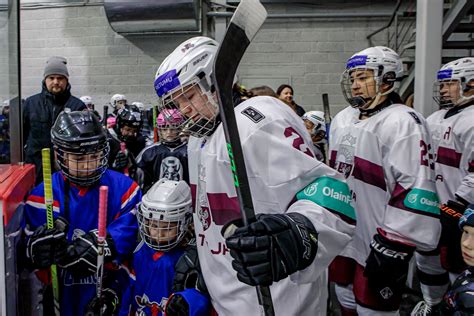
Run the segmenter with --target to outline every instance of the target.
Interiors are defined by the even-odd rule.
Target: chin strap
[[[372,104],[377,104],[373,107],[370,107],[366,109],[361,109],[359,108],[361,115],[365,116],[370,117],[380,112],[391,105],[398,102],[390,93],[385,101],[379,104],[378,104],[374,101],[378,101],[381,95],[379,93]]]

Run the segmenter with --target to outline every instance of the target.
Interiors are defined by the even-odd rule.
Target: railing
[[[371,46],[374,46],[373,37],[383,31],[387,30],[387,39],[385,46],[389,47],[398,52],[401,57],[406,50],[403,47],[408,43],[414,40],[415,34],[413,30],[416,24],[414,9],[416,4],[415,0],[406,1],[398,0],[395,6],[392,14],[387,24],[366,36]],[[402,6],[405,2],[407,4]]]

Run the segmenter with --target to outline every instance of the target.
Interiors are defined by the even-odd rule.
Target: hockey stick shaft
[[[124,142],[120,142],[120,150],[123,154],[127,155],[126,143]],[[127,160],[127,165],[124,170],[124,174],[127,176],[129,176],[128,163],[128,162]],[[128,156],[127,159],[128,160]]]
[[[323,107],[324,115],[326,130],[326,141],[325,148],[326,162],[327,164],[329,159],[330,153],[328,152],[329,150],[329,138],[331,119],[330,112],[330,108],[329,104],[328,95],[329,94],[326,93],[322,94]]]
[[[154,143],[157,143],[159,140],[158,136],[157,119],[158,113],[157,106],[153,106],[153,123]]]
[[[51,171],[51,164],[50,149],[45,147],[42,151],[42,164],[43,172],[44,188],[44,192],[46,211],[47,228],[50,229],[54,227],[53,206],[52,180]],[[50,269],[51,271],[51,276],[53,292],[54,306],[54,312],[56,316],[60,316],[60,311],[59,290],[57,268],[55,264],[53,264]]]
[[[104,257],[104,250],[106,234],[107,213],[108,195],[108,186],[101,186],[99,190],[99,199],[98,222],[98,239],[97,246],[98,250],[97,267],[97,289],[96,287],[97,292],[96,294],[98,299],[101,300],[102,284],[103,275]]]
[[[108,109],[108,105],[104,105],[103,110],[103,124],[106,129],[108,127],[107,124]]]
[[[236,10],[230,22],[214,63],[214,75],[219,103],[220,115],[223,127],[237,195],[239,203],[241,216],[245,226],[255,221],[255,215],[249,183],[235,115],[232,94],[233,79],[240,61],[251,41],[265,20],[267,14],[265,9],[258,0],[242,0]],[[257,286],[257,294],[260,305],[265,315],[274,315],[274,310],[269,287]]]

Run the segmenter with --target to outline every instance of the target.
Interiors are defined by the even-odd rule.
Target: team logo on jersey
[[[163,160],[161,164],[160,171],[160,179],[164,178],[175,181],[179,181],[183,179],[183,168],[180,161],[177,157],[170,156],[163,159]]]
[[[347,134],[342,137],[339,147],[337,159],[337,170],[341,173],[347,178],[349,177],[352,171],[354,163],[354,158],[355,146],[357,138],[349,134]]]
[[[265,116],[254,108],[252,107],[247,107],[247,108],[240,112],[249,118],[254,122],[257,123],[259,122],[265,118]]]
[[[206,171],[204,165],[199,165],[198,169],[199,171],[199,180],[197,196],[198,207],[197,208],[197,214],[198,218],[202,225],[204,231],[210,227],[212,219],[211,218],[211,214],[208,200],[206,190],[206,186],[205,177]]]
[[[136,315],[147,315],[158,316],[161,311],[163,306],[161,306],[156,302],[152,301],[152,303],[146,294],[143,294],[143,296],[140,296],[136,295],[135,298],[136,303],[138,306],[138,308],[136,312]],[[146,311],[148,308],[148,314]]]
[[[318,184],[320,183],[315,183],[313,182],[304,189],[304,193],[308,196],[312,196],[316,194],[318,189]]]
[[[386,299],[386,300],[393,296],[393,291],[388,287],[383,288],[380,292],[380,296],[381,294],[382,298]]]

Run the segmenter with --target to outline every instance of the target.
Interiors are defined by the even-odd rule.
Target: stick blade
[[[231,19],[230,23],[235,25],[244,30],[248,40],[251,42],[254,37],[265,21],[267,16],[267,12],[263,5],[257,0],[244,0],[240,2],[240,3]]]

